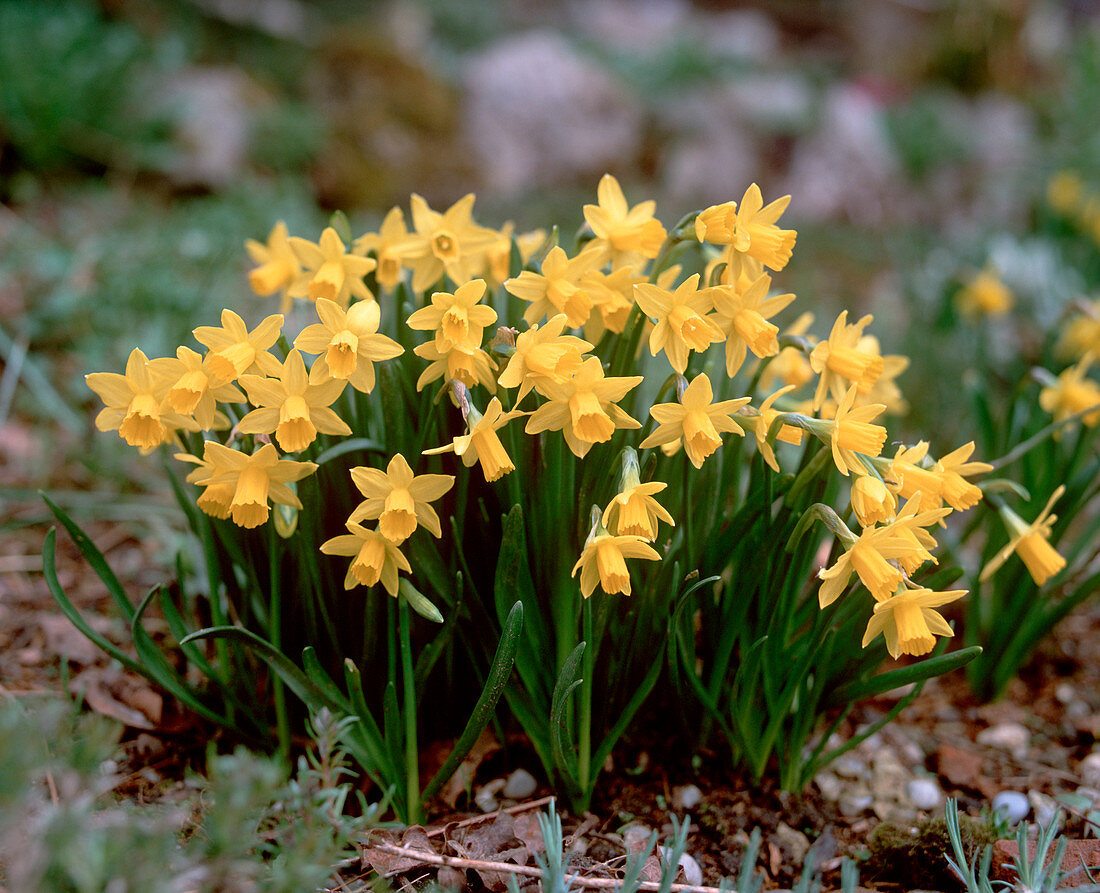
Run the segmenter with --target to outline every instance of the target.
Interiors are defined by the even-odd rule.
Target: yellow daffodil
[[[129,355],[124,374],[102,372],[85,375],[86,384],[103,400],[105,407],[96,417],[95,424],[98,431],[117,431],[122,439],[145,452],[149,452],[169,438],[171,430],[179,428],[197,432],[200,426],[186,415],[172,411],[166,403],[166,398],[173,383],[173,372],[180,361],[169,358],[149,360],[140,349],[135,348]]]
[[[857,519],[862,527],[867,527],[890,520],[896,514],[897,504],[895,497],[879,477],[872,475],[860,475],[851,483],[850,504]]]
[[[743,364],[748,351],[761,358],[779,354],[778,336],[779,328],[767,320],[791,303],[795,297],[792,293],[768,298],[771,281],[770,276],[763,274],[751,281],[743,276],[735,286],[716,286],[706,290],[715,308],[715,321],[726,338],[725,352],[727,376],[733,377]]]
[[[528,393],[542,381],[561,384],[569,380],[581,364],[583,354],[592,350],[593,344],[575,336],[562,334],[568,319],[564,314],[558,314],[541,327],[536,324],[518,336],[514,352],[498,380],[499,386],[508,388],[520,387],[515,403],[520,403]]]
[[[292,237],[290,243],[305,269],[288,291],[292,297],[307,297],[314,301],[320,298],[328,299],[346,308],[353,297],[363,300],[373,300],[373,296],[362,279],[376,267],[376,260],[362,256],[353,248],[352,253],[348,251],[333,227],[326,227],[317,244],[302,238]]]
[[[760,188],[754,183],[747,188],[739,207],[734,201],[705,209],[696,217],[696,235],[699,241],[729,246],[723,257],[735,277],[743,270],[752,278],[759,276],[764,266],[778,272],[785,267],[791,256],[797,235],[796,231],[780,229],[776,224],[790,202],[790,196],[784,196],[764,206]]]
[[[539,274],[525,269],[518,276],[505,281],[504,286],[509,293],[531,304],[524,313],[524,319],[529,326],[538,323],[544,316],[551,317],[564,312],[571,327],[580,327],[587,322],[593,307],[593,300],[581,283],[584,275],[602,265],[599,248],[586,248],[571,260],[560,246],[556,246],[548,252],[541,265]]]
[[[925,528],[942,521],[950,512],[949,508],[939,508],[926,510],[921,507],[920,493],[910,497],[896,515],[883,529],[909,543],[911,550],[897,557],[896,561],[907,574],[913,574],[926,560],[938,565],[937,559],[930,552],[937,546],[936,540]]]
[[[655,201],[644,201],[630,208],[617,179],[606,173],[599,182],[597,191],[598,205],[586,204],[583,209],[584,217],[596,237],[590,244],[600,249],[603,261],[610,261],[613,267],[639,265],[647,259],[656,257],[666,237],[665,227],[654,217]]]
[[[960,311],[969,316],[998,316],[1006,314],[1012,309],[1014,302],[1014,295],[993,271],[987,269],[975,277],[962,288],[957,295],[956,302]]]
[[[484,266],[484,256],[489,247],[499,239],[499,234],[494,230],[477,225],[471,217],[476,196],[468,194],[443,213],[432,210],[421,196],[414,194],[410,201],[412,219],[415,232],[400,246],[399,253],[403,264],[413,270],[412,286],[413,292],[422,292],[440,280],[445,274],[458,285],[466,283]]]
[[[897,377],[907,370],[910,363],[909,358],[901,355],[882,355],[878,339],[871,334],[864,334],[857,343],[856,350],[876,356],[881,356],[883,363],[882,371],[867,393],[860,392],[858,399],[863,402],[881,403],[887,406],[886,412],[896,415],[905,415],[908,411],[908,404],[896,382]]]
[[[731,416],[751,401],[749,397],[713,402],[713,389],[707,374],[701,373],[684,389],[680,403],[657,404],[651,407],[650,414],[659,425],[639,446],[644,449],[682,441],[686,454],[694,467],[700,468],[705,459],[717,450],[721,443],[720,433],[735,433],[743,436],[745,430]]]
[[[548,430],[561,430],[570,449],[578,458],[584,458],[593,444],[608,441],[616,429],[632,429],[641,427],[637,421],[615,404],[642,381],[642,376],[606,377],[599,357],[586,358],[572,377],[564,383],[545,382],[541,389],[547,401],[529,417],[525,430],[529,435]]]
[[[614,497],[604,511],[602,523],[617,535],[636,535],[649,542],[656,541],[658,520],[674,526],[675,522],[667,510],[656,501],[653,495],[667,489],[667,483],[658,481],[639,483],[625,489]]]
[[[487,482],[495,481],[515,468],[496,432],[509,421],[526,414],[522,411],[514,410],[504,413],[499,398],[493,397],[483,416],[470,406],[467,419],[468,433],[454,438],[451,444],[423,451],[425,455],[453,452],[462,459],[464,466],[469,467],[480,461],[483,474]]]
[[[164,369],[174,381],[166,396],[166,403],[173,412],[193,416],[202,430],[228,427],[228,418],[216,410],[216,402],[244,403],[245,395],[232,384],[223,382],[211,373],[209,363],[198,353],[185,346],[177,348],[177,359],[165,361]]]
[[[987,564],[981,572],[979,579],[983,581],[989,578],[1014,552],[1019,554],[1033,579],[1040,586],[1065,567],[1066,561],[1048,541],[1057,516],[1050,514],[1055,503],[1065,492],[1065,486],[1060,484],[1052,494],[1043,510],[1033,523],[1029,524],[1007,506],[999,506],[999,512],[1010,534],[1009,542]]]
[[[442,378],[446,381],[457,381],[470,389],[479,384],[494,392],[496,388],[496,382],[493,374],[497,366],[488,353],[479,347],[472,348],[460,345],[456,345],[445,351],[439,351],[435,341],[429,341],[414,348],[414,353],[430,363],[419,377],[416,386],[418,392],[433,381]]]
[[[361,393],[371,393],[375,384],[374,363],[394,358],[405,351],[396,341],[377,332],[380,322],[380,308],[376,301],[358,301],[345,311],[335,302],[320,298],[315,305],[320,322],[305,327],[295,340],[294,347],[298,350],[317,355],[309,374],[310,383],[318,385],[332,379],[346,381]]]
[[[1084,189],[1080,176],[1076,172],[1069,170],[1063,170],[1055,173],[1047,183],[1046,194],[1047,202],[1052,209],[1063,216],[1069,216],[1077,210],[1081,202]]]
[[[401,544],[414,532],[419,524],[436,537],[441,537],[440,521],[435,511],[428,503],[437,500],[450,489],[454,481],[454,476],[439,474],[415,475],[403,456],[399,452],[390,461],[385,472],[374,468],[359,466],[351,469],[351,478],[365,499],[349,517],[350,522],[379,519],[378,531],[395,544]]]
[[[941,474],[934,469],[934,462],[927,458],[929,443],[924,440],[911,447],[899,446],[894,457],[890,462],[888,479],[898,495],[905,500],[920,493],[922,509],[927,510],[938,508],[943,503],[943,479]]]
[[[853,573],[857,574],[860,580],[878,602],[884,600],[894,593],[903,580],[903,570],[893,561],[912,552],[914,547],[910,540],[899,536],[888,527],[869,527],[863,529],[859,536],[844,534],[842,541],[845,550],[831,567],[818,572],[818,578],[824,581],[818,593],[820,607],[825,608],[834,602],[847,587]]]
[[[989,472],[995,467],[988,463],[973,461],[967,461],[975,449],[975,445],[973,441],[961,446],[938,460],[933,467],[941,477],[943,498],[955,511],[965,511],[980,502],[983,495],[981,489],[965,479],[965,476]]]
[[[780,471],[772,446],[766,439],[772,423],[780,411],[774,408],[774,404],[778,399],[795,389],[793,385],[789,385],[775,392],[765,399],[759,408],[747,407],[740,410],[740,415],[747,417],[752,424],[758,449],[769,466],[776,472]],[[776,436],[776,440],[797,445],[802,444],[803,430],[795,426],[783,424]]]
[[[580,557],[572,569],[572,576],[576,576],[579,569],[582,595],[586,598],[590,597],[598,582],[604,591],[610,594],[621,593],[625,595],[631,595],[631,581],[625,558],[636,558],[650,560],[660,560],[660,555],[641,536],[627,535],[610,535],[599,523],[589,537]]]
[[[1093,359],[1092,354],[1086,354],[1080,362],[1062,372],[1055,382],[1042,389],[1039,396],[1039,404],[1044,411],[1053,415],[1055,422],[1084,410],[1096,407],[1095,411],[1088,412],[1080,418],[1084,425],[1091,427],[1100,422],[1100,385],[1086,376]]]
[[[485,276],[492,288],[501,285],[511,276],[512,249],[513,239],[518,251],[521,264],[526,264],[538,248],[546,242],[546,231],[541,229],[515,235],[513,222],[509,221],[502,226],[496,239],[488,248],[485,255]]]
[[[1060,355],[1076,359],[1082,358],[1085,354],[1100,355],[1100,299],[1092,301],[1078,301],[1074,303],[1080,312],[1068,321],[1059,340],[1059,351]]]
[[[634,267],[622,266],[608,272],[598,269],[588,271],[582,276],[581,287],[592,300],[593,308],[584,326],[585,338],[597,345],[605,332],[622,333],[634,306],[634,285],[646,282],[646,278],[638,274]]]
[[[425,331],[435,331],[434,343],[437,350],[442,354],[456,347],[475,349],[481,346],[485,327],[494,323],[497,319],[496,311],[490,306],[479,303],[486,292],[486,282],[481,279],[474,279],[458,287],[454,293],[438,292],[431,295],[431,304],[417,310],[408,317],[407,324],[411,329]]]
[[[867,395],[884,370],[884,361],[882,357],[858,346],[865,326],[873,320],[872,315],[866,315],[854,324],[847,324],[847,310],[840,313],[833,326],[828,339],[816,345],[810,355],[810,366],[820,377],[813,399],[813,411],[820,410],[829,392],[837,402],[842,399],[850,384],[855,385],[861,395]]]
[[[286,484],[300,480],[316,470],[317,464],[280,459],[274,446],[269,443],[262,446],[250,456],[212,441],[205,441],[203,460],[212,474],[193,482],[205,486],[232,484],[234,493],[229,504],[230,517],[236,525],[246,528],[254,528],[266,522],[269,516],[269,501],[301,510],[302,506],[298,498]]]
[[[221,327],[203,326],[197,328],[192,332],[197,341],[209,349],[206,361],[211,373],[224,382],[234,382],[244,373],[271,375],[277,374],[281,364],[277,358],[268,352],[280,336],[284,318],[281,314],[269,315],[250,333],[241,317],[231,310],[223,309],[221,316]]]
[[[857,453],[871,458],[878,456],[884,446],[888,432],[884,427],[870,423],[886,408],[883,404],[870,404],[853,408],[857,394],[857,387],[854,383],[844,396],[832,420],[812,420],[810,424],[815,432],[827,439],[830,444],[836,467],[846,477],[852,468],[858,470],[863,467]]]
[[[646,283],[635,285],[635,299],[642,312],[655,321],[655,326],[650,334],[649,347],[652,355],[656,356],[659,351],[663,351],[675,371],[683,374],[687,366],[689,351],[703,352],[713,343],[723,340],[723,333],[713,317],[707,314],[713,307],[707,291],[698,290],[699,274],[693,274],[672,292],[654,284]]]
[[[337,536],[324,542],[320,547],[322,553],[329,555],[354,557],[344,578],[344,588],[348,591],[357,585],[372,586],[380,582],[391,596],[398,597],[398,571],[411,572],[411,566],[396,544],[377,531],[368,530],[359,524],[348,521],[346,525],[349,534]]]
[[[896,659],[902,654],[917,656],[929,653],[935,646],[935,636],[952,637],[954,633],[943,617],[935,609],[965,596],[968,590],[937,592],[921,587],[899,586],[895,594],[875,604],[873,614],[868,623],[861,645],[866,648],[879,634],[884,636],[889,654]]]
[[[778,382],[783,386],[801,387],[811,381],[814,376],[806,351],[796,346],[781,347],[779,352],[765,364],[760,376],[760,387],[764,390],[768,390]],[[801,314],[792,325],[783,332],[784,335],[806,337],[814,318],[812,313],[807,312]]]
[[[344,389],[346,382],[339,379],[332,379],[317,385],[310,384],[301,354],[297,349],[290,351],[277,377],[269,378],[252,375],[242,375],[240,381],[252,404],[258,407],[244,416],[237,427],[239,432],[249,434],[274,433],[280,447],[287,452],[297,452],[306,448],[315,440],[318,433],[333,435],[348,435],[352,430],[330,407]]]
[[[353,242],[353,254],[364,255],[373,251],[376,258],[375,278],[380,288],[390,291],[394,289],[400,280],[402,271],[401,251],[405,243],[409,238],[402,209],[394,206],[386,215],[377,233],[367,233]]]
[[[245,247],[252,260],[259,265],[249,273],[249,285],[257,295],[266,296],[282,291],[280,312],[285,314],[292,303],[292,297],[286,290],[297,280],[301,273],[301,265],[289,242],[287,226],[283,221],[278,221],[270,232],[266,244],[252,239],[246,240]]]
[[[231,513],[231,505],[236,489],[235,482],[231,481],[203,486],[200,481],[209,479],[217,470],[213,465],[207,462],[204,458],[185,453],[176,453],[173,458],[198,466],[185,477],[186,482],[202,486],[203,490],[196,501],[198,506],[206,515],[222,520],[229,520]]]

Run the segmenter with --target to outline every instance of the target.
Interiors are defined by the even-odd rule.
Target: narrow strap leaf
[[[822,708],[835,706],[877,695],[890,690],[913,683],[921,682],[965,665],[982,653],[981,646],[972,646],[957,651],[931,658],[916,664],[879,674],[866,681],[855,681],[839,687],[826,701]]]
[[[572,768],[576,761],[571,747],[567,748],[565,740],[566,730],[566,713],[569,695],[582,681],[578,676],[586,643],[581,641],[566,659],[557,680],[553,694],[551,708],[551,749],[555,766],[571,778],[576,775]]]

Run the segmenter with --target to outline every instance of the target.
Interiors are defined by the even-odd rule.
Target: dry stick
[[[388,844],[371,844],[366,848],[417,860],[420,863],[459,868],[471,868],[477,870],[489,870],[535,877],[542,877],[542,870],[536,867],[523,866],[511,863],[469,859],[426,853],[422,851]],[[598,889],[614,889],[621,886],[621,881],[613,878],[596,878],[570,877],[570,883],[576,886]],[[723,893],[722,888],[675,883],[666,888],[671,891],[689,891],[689,893]],[[638,890],[662,890],[661,884],[646,881],[640,884]]]
[[[504,813],[513,815],[528,811],[545,805],[556,799],[550,795],[539,799],[530,801],[506,808],[499,809],[483,815],[471,817],[452,824],[443,825],[426,832],[426,836],[430,838],[444,833],[449,830],[466,827],[495,819],[499,814]]]

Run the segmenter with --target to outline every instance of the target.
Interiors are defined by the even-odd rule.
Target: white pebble
[[[1028,729],[1020,723],[1006,722],[988,728],[980,732],[977,737],[978,744],[994,747],[1008,751],[1018,758],[1025,756],[1030,742],[1031,735]]]
[[[1054,798],[1037,791],[1029,791],[1028,797],[1033,813],[1035,822],[1042,827],[1047,827],[1054,819],[1058,811],[1058,805]]]
[[[522,768],[518,768],[509,775],[503,789],[503,796],[509,799],[522,800],[531,796],[537,788],[537,781],[532,774]]]
[[[1100,788],[1100,750],[1092,752],[1081,761],[1079,768],[1082,781],[1085,786],[1092,788]]]
[[[693,784],[689,784],[675,787],[672,792],[673,802],[675,807],[680,810],[687,811],[692,809],[699,804],[702,798],[702,792],[700,788]]]
[[[1015,825],[1025,818],[1030,810],[1030,804],[1028,798],[1024,794],[1014,791],[1002,791],[995,796],[992,802],[992,809],[994,813],[999,813],[1010,825]]]
[[[866,763],[861,759],[853,755],[847,755],[839,758],[833,763],[832,768],[833,772],[838,775],[845,778],[856,779],[867,776],[868,769]]]
[[[915,778],[907,784],[906,791],[908,798],[914,807],[921,810],[933,810],[939,806],[942,795],[939,785],[933,780],[929,778]]]
[[[690,854],[685,853],[680,856],[678,865],[684,881],[687,885],[697,886],[702,884],[702,873],[701,868],[696,860]],[[671,856],[670,849],[664,846],[659,846],[662,860],[668,860]]]
[[[505,779],[499,778],[487,783],[476,790],[474,799],[476,804],[482,811],[487,813],[494,811],[498,808],[497,795],[505,785]]]

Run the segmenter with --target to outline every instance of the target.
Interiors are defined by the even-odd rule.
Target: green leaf
[[[938,676],[965,665],[982,653],[981,646],[972,646],[961,650],[925,660],[917,664],[881,673],[868,680],[857,680],[839,687],[824,702],[823,709],[837,706],[874,696],[899,687],[920,682]]]
[[[485,685],[463,732],[450,755],[422,793],[421,798],[422,803],[433,797],[455,771],[471,749],[490,720],[510,677],[515,655],[520,645],[524,614],[523,604],[517,600],[509,614]]]
[[[555,686],[552,699],[550,728],[552,754],[555,766],[571,778],[575,777],[574,765],[575,759],[571,745],[567,746],[565,739],[568,733],[566,717],[570,694],[583,680],[578,677],[586,643],[581,641],[565,660]]]
[[[379,442],[369,438],[359,437],[345,439],[320,453],[313,461],[319,466],[323,465],[334,459],[352,452],[375,452],[381,454],[386,454],[385,446]]]

